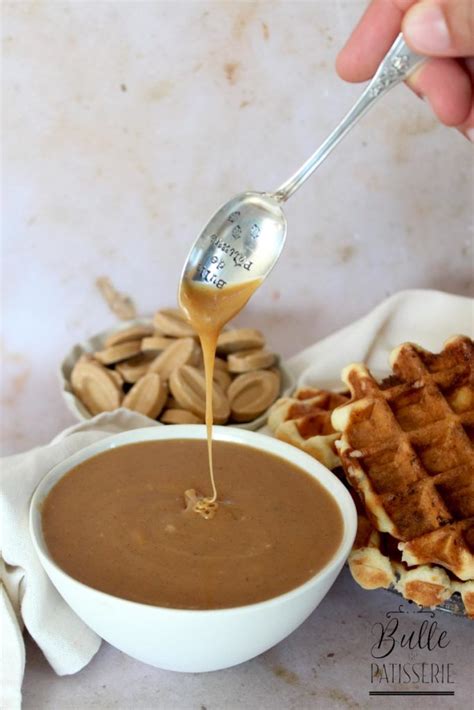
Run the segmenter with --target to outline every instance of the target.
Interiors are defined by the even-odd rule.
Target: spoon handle
[[[385,56],[372,79],[358,100],[334,130],[322,144],[294,175],[289,178],[273,195],[279,202],[285,202],[312,174],[344,136],[373,105],[392,88],[400,83],[418,66],[427,58],[413,53],[403,39],[403,35],[399,34],[393,45]]]

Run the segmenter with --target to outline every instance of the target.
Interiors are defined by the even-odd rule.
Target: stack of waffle
[[[432,354],[415,345],[405,344],[396,349],[391,356],[393,376],[378,384],[364,365],[356,364],[346,367],[341,376],[350,391],[350,401],[340,402],[335,410],[329,393],[324,393],[326,417],[323,430],[313,426],[310,438],[336,447],[346,478],[358,495],[359,523],[357,536],[349,561],[353,576],[360,585],[369,589],[394,586],[405,597],[425,606],[434,606],[448,599],[455,592],[460,592],[468,615],[474,616],[474,346],[470,339],[456,335],[448,341],[440,354]],[[296,420],[292,429],[289,423],[292,411],[286,403],[287,418],[275,427],[275,416],[268,421],[277,436],[308,450],[307,442]],[[300,436],[280,436],[283,424],[285,432],[297,430]],[[325,464],[335,469],[339,461],[326,457]],[[273,412],[282,414],[284,405],[276,403]],[[312,399],[317,400],[318,393],[313,390]]]
[[[349,402],[348,397],[334,392],[311,388],[303,388],[297,390],[293,396],[282,398],[276,401],[269,411],[268,425],[275,434],[277,438],[298,447],[314,457],[327,467],[333,469],[340,465],[340,460],[335,445],[340,436],[334,429],[331,423],[331,413],[338,406]]]

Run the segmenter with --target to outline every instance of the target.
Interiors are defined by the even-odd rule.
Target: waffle
[[[358,521],[357,534],[349,558],[349,565],[352,575],[359,585],[366,589],[388,588],[396,583],[396,576],[390,558],[382,552],[382,535],[371,525],[369,520],[363,515],[358,515]]]
[[[378,384],[364,365],[358,364],[347,366],[341,375],[351,391],[351,401],[333,412],[331,421],[335,430],[342,432],[337,447],[347,478],[362,499],[369,521],[378,532],[388,533],[399,541],[398,546],[402,553],[401,563],[417,567],[418,571],[400,569],[398,585],[404,589],[421,575],[426,583],[429,570],[438,565],[448,570],[462,582],[474,578],[474,344],[468,337],[457,336],[447,341],[441,353],[432,354],[413,344],[403,344],[392,353],[391,360],[394,375],[384,383]],[[375,544],[371,547],[368,543],[363,549],[381,549]]]
[[[292,397],[282,398],[276,401],[269,412],[268,425],[277,438],[293,445],[309,454],[331,469],[341,465],[335,447],[335,442],[339,437],[331,425],[331,412],[338,406],[347,402],[349,398],[340,394],[319,389],[306,388],[298,389]]]
[[[401,560],[401,555],[395,544],[395,540],[385,533],[381,533],[374,528],[366,516],[359,512],[357,535],[348,560],[352,575],[359,585],[365,589],[372,590],[378,588],[395,589],[406,599],[417,603],[425,607],[433,607],[444,603],[456,593],[460,593],[467,615],[474,619],[474,580],[460,581],[450,576],[444,568],[436,565],[420,565],[410,568]]]

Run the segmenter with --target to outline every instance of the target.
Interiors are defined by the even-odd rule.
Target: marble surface
[[[27,648],[28,669],[24,686],[24,710],[82,710],[88,708],[107,709],[112,708],[150,710],[319,710],[344,710],[358,708],[378,708],[398,710],[403,702],[416,710],[428,708],[450,710],[469,707],[474,689],[470,659],[466,651],[472,643],[472,621],[439,612],[435,614],[436,633],[447,632],[442,644],[448,644],[445,649],[395,648],[385,660],[386,666],[404,664],[408,673],[415,663],[450,667],[450,684],[388,684],[377,676],[373,664],[381,665],[384,661],[372,658],[372,646],[378,642],[378,625],[387,622],[386,614],[399,609],[401,599],[388,591],[367,592],[357,587],[346,568],[325,599],[308,620],[287,639],[259,657],[233,668],[206,674],[178,674],[153,668],[132,659],[104,643],[88,667],[74,676],[57,678],[32,641]],[[414,646],[425,616],[415,613],[414,606],[405,602],[395,638],[413,633]],[[428,697],[370,697],[369,691],[402,690],[454,691],[454,696]]]
[[[116,323],[95,286],[96,278],[107,275],[119,290],[132,296],[140,315],[174,303],[179,272],[193,238],[218,205],[242,189],[275,189],[313,151],[357,97],[361,88],[343,83],[334,73],[335,56],[365,4],[358,0],[317,0],[310,2],[3,2],[3,127],[2,434],[3,453],[22,451],[47,441],[72,421],[59,393],[57,366],[72,344]],[[365,313],[388,294],[414,286],[472,294],[472,154],[468,142],[454,131],[438,125],[427,105],[400,86],[369,114],[286,207],[290,231],[279,265],[237,321],[263,329],[275,349],[288,356]],[[365,707],[369,705],[371,625],[396,603],[389,593],[364,594],[345,573],[320,608],[292,637],[262,657],[240,667],[208,676],[178,676],[142,666],[105,645],[89,668],[71,678],[56,678],[32,643],[29,647],[25,691],[26,708],[256,708],[303,708]],[[449,652],[456,669],[456,698],[428,700],[435,707],[466,707],[473,689],[464,652],[469,625],[465,621],[436,614],[452,638]],[[385,699],[383,707],[398,707],[400,700]]]

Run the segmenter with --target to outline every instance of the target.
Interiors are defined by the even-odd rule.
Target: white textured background
[[[186,254],[199,229],[221,202],[243,189],[275,189],[323,140],[358,95],[361,88],[344,84],[335,74],[333,60],[362,9],[360,0],[316,0],[312,2],[7,2],[3,2],[3,359],[3,451],[20,451],[47,440],[72,421],[61,399],[56,378],[57,365],[73,343],[115,323],[93,284],[98,276],[108,275],[118,289],[132,296],[141,314],[174,303],[178,276]],[[287,206],[289,229],[287,245],[278,266],[238,320],[264,329],[274,347],[287,356],[365,313],[387,295],[407,287],[429,287],[467,294],[472,290],[472,161],[470,145],[456,132],[438,125],[426,105],[401,86],[370,113]],[[212,676],[178,676],[137,664],[105,644],[89,669],[71,678],[56,678],[35,649],[29,644],[24,708],[144,708],[205,708],[354,708],[368,705],[371,624],[396,604],[390,593],[362,593],[345,574],[317,613],[292,637],[255,661]],[[431,707],[466,707],[470,694],[467,662],[468,622],[439,615],[453,642],[444,661],[453,661],[457,679],[455,705],[445,698],[430,701]],[[384,708],[399,707],[398,699],[384,702]],[[425,698],[410,706],[426,707]]]
[[[115,322],[93,283],[100,274],[109,276],[118,289],[132,296],[141,314],[174,303],[178,277],[186,254],[199,229],[221,202],[243,189],[275,189],[323,140],[361,90],[336,78],[334,58],[362,9],[360,0],[296,2],[175,2],[4,2],[3,164],[5,180],[3,199],[4,405],[3,435],[6,451],[21,450],[49,438],[71,420],[58,393],[55,370],[71,344]],[[458,133],[437,124],[426,105],[401,86],[370,113],[287,206],[289,226],[287,245],[277,268],[238,321],[263,328],[273,346],[287,356],[359,316],[389,294],[407,287],[431,287],[467,294],[472,286],[471,147]]]

